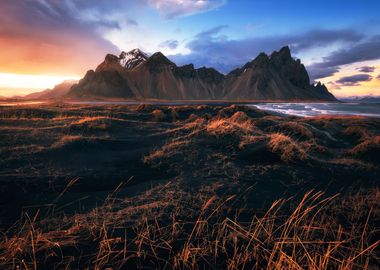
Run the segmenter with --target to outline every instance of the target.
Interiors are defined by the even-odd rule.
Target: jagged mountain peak
[[[243,68],[259,67],[263,67],[267,65],[268,65],[269,61],[269,57],[266,53],[262,52],[256,58],[250,62],[247,63]]]
[[[159,67],[166,66],[176,67],[176,65],[171,61],[163,54],[161,52],[157,52],[155,53],[147,59],[146,64],[149,67],[154,69]]]
[[[150,57],[145,53],[140,50],[141,49],[136,48],[128,52],[122,51],[119,57],[119,61],[121,65],[127,69],[132,69],[144,62]]]
[[[123,68],[120,64],[119,59],[116,55],[111,54],[107,54],[105,57],[104,61],[99,65],[98,66],[95,71],[114,70],[119,70],[119,71],[123,70]]]
[[[270,59],[271,63],[278,67],[289,64],[291,62],[295,61],[292,56],[291,53],[290,48],[287,46],[285,46],[278,51],[274,51],[270,56]]]
[[[266,53],[262,52],[255,58],[251,61],[246,63],[245,65],[240,68],[236,68],[226,75],[229,76],[239,76],[243,73],[248,69],[252,69],[263,68],[267,67],[269,63],[269,57]]]
[[[334,96],[330,94],[325,86],[321,84],[311,85],[307,71],[301,61],[293,58],[289,47],[286,46],[270,54],[261,53],[254,59],[243,66],[232,71],[225,76],[212,68],[194,68],[193,63],[179,67],[159,51],[149,57],[139,49],[135,49],[128,52],[122,52],[119,57],[112,55],[108,55],[101,65],[93,72],[80,81],[78,85],[72,89],[69,96],[82,97],[88,95],[110,97],[130,97],[168,99],[199,99],[203,100],[212,99],[287,100],[335,100]]]
[[[288,45],[287,45],[283,47],[279,50],[280,55],[281,54],[285,54],[283,55],[291,56],[291,54],[290,49]]]
[[[118,57],[112,54],[107,54],[105,58],[104,63],[107,64],[118,63]]]
[[[288,59],[292,59],[291,52],[289,46],[283,46],[279,51],[275,51],[271,54],[270,58],[272,59],[275,58]]]

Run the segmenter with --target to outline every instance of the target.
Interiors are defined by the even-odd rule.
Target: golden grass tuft
[[[279,154],[280,157],[282,161],[289,162],[301,160],[305,160],[308,156],[308,155],[305,149],[301,147],[300,143],[295,141],[290,137],[281,133],[274,133],[267,135],[269,136],[268,147],[272,152]]]
[[[110,126],[106,121],[111,119],[111,118],[103,116],[97,116],[93,117],[83,117],[78,120],[71,123],[72,126],[82,126],[88,129],[95,130],[99,130],[103,131],[108,129]]]
[[[290,122],[285,122],[281,123],[274,127],[275,128],[282,132],[298,138],[309,139],[313,139],[314,137],[313,132],[311,132],[308,128],[301,124],[296,122],[288,121]]]
[[[231,121],[237,123],[243,123],[243,124],[247,122],[250,122],[251,120],[251,118],[245,113],[241,111],[237,111],[239,112],[235,112],[230,118]]]
[[[182,141],[173,141],[164,145],[163,147],[154,151],[148,155],[143,158],[144,163],[151,164],[158,160],[165,158],[168,158],[181,153],[180,150],[181,149],[185,146],[189,144],[190,142],[186,140]]]
[[[241,136],[247,134],[252,133],[255,129],[253,122],[244,112],[237,112],[229,118],[221,118],[211,119],[208,123],[206,127],[206,133],[216,136],[237,135]]]

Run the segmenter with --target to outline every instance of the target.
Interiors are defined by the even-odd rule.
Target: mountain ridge
[[[64,81],[56,85],[52,88],[49,88],[41,91],[35,92],[34,92],[23,97],[21,98],[26,99],[56,99],[61,98],[68,94],[74,84],[78,83],[78,81],[74,80],[64,80]]]
[[[195,68],[193,64],[178,66],[159,51],[149,57],[144,53],[137,49],[126,53],[122,52],[119,57],[108,53],[103,62],[93,71],[88,71],[84,77],[77,84],[72,87],[67,96],[74,98],[98,97],[105,98],[128,98],[151,99],[180,100],[307,100],[336,101],[335,97],[329,92],[325,85],[319,83],[315,85],[311,83],[306,69],[299,59],[293,59],[288,45],[269,55],[261,53],[254,59],[248,62],[241,67],[233,70],[225,75],[212,68]]]

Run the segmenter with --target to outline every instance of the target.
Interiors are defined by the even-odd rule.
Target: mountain
[[[361,98],[360,97],[359,102],[366,103],[380,103],[380,96],[368,96],[366,97]]]
[[[264,53],[259,54],[253,61],[247,63],[241,68],[236,69],[227,74],[225,86],[225,96],[229,98],[242,99],[277,100],[334,100],[335,98],[330,94],[325,86],[320,83],[311,86],[308,74],[303,64],[299,60],[294,60],[291,56],[289,47],[283,47],[280,51],[274,52],[269,56]]]
[[[341,101],[346,102],[351,102],[368,103],[380,103],[380,96],[377,96],[369,95],[367,96],[353,96],[342,98],[340,98]]]
[[[218,90],[222,89],[223,75],[213,69],[209,69],[205,68],[195,69],[192,64],[178,67],[161,53],[159,52],[152,55],[149,59],[126,74],[126,77],[131,86],[132,90],[137,97],[144,98],[171,99],[215,99],[219,97]]]
[[[116,70],[120,72],[125,72],[123,71],[131,70],[148,60],[148,55],[144,53],[140,50],[139,49],[135,49],[128,52],[126,52],[122,51],[118,58],[117,56],[111,54],[107,54],[104,61],[96,68],[96,72],[108,70]]]
[[[88,71],[83,79],[78,84],[74,85],[68,94],[69,97],[82,98],[94,97],[113,98],[127,98],[179,100],[221,100],[225,99],[232,100],[314,100],[335,101],[335,98],[322,83],[310,84],[309,76],[301,61],[292,58],[289,47],[284,47],[279,51],[274,52],[269,56],[264,53],[260,54],[253,60],[225,75],[212,68],[196,68],[191,64],[178,67],[159,51],[149,57],[138,49],[126,53],[122,52],[119,57],[111,54],[106,55],[105,60],[94,70]]]
[[[128,52],[121,52],[120,56],[119,57],[120,64],[125,68],[128,69],[132,69],[144,62],[149,58],[147,54],[138,49],[135,49]]]
[[[29,94],[23,97],[25,99],[55,99],[60,98],[68,94],[72,86],[78,82],[75,80],[66,80],[61,83],[56,85],[55,85],[53,89],[46,89],[42,91]]]

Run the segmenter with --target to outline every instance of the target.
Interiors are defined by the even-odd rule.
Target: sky
[[[148,53],[162,52],[178,65],[193,63],[197,67],[206,66],[215,68],[224,73],[242,65],[256,57],[261,52],[270,53],[286,45],[290,47],[293,57],[298,58],[305,64],[312,80],[324,82],[331,92],[338,97],[369,95],[380,95],[380,0],[320,0],[316,1],[292,0],[96,0],[0,0],[0,96],[24,95],[39,90],[50,88],[66,79],[81,79],[87,70],[96,68],[108,52],[118,55],[122,51],[138,48]]]

